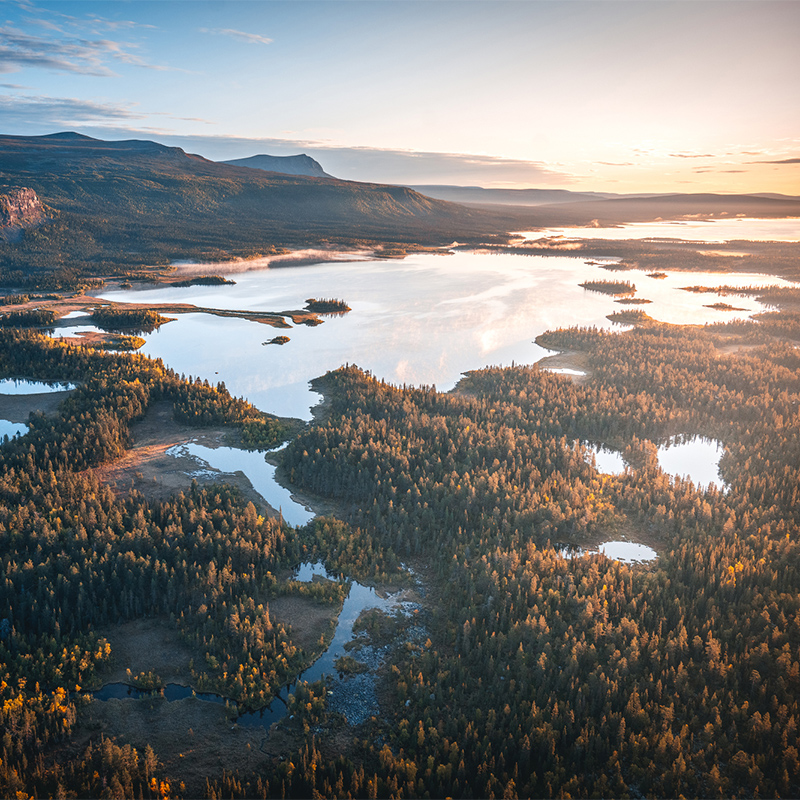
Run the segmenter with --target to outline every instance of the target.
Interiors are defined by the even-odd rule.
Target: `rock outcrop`
[[[44,210],[39,198],[35,191],[29,188],[12,188],[8,189],[0,189],[0,229],[26,228],[39,223],[44,218]]]

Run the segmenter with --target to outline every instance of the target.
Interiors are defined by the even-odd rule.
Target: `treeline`
[[[594,281],[589,281],[579,284],[583,288],[596,292],[618,296],[631,295],[636,292],[636,286],[629,281],[618,281],[596,280]]]
[[[41,327],[52,325],[58,317],[53,310],[39,309],[26,310],[7,312],[0,317],[0,327],[7,328],[20,328]]]
[[[171,282],[170,285],[176,287],[189,287],[197,285],[202,286],[235,285],[235,281],[227,279],[219,275],[202,275],[189,278],[184,280]]]
[[[316,298],[308,298],[306,301],[306,308],[311,311],[321,313],[342,313],[351,311],[349,305],[343,300],[331,298],[318,299]]]

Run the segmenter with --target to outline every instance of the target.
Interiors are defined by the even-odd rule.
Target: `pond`
[[[673,476],[690,480],[698,487],[707,488],[712,484],[722,489],[726,486],[719,474],[719,463],[724,451],[722,443],[716,440],[699,437],[676,437],[658,448],[658,459],[661,469]]]
[[[13,422],[8,420],[0,419],[0,441],[6,436],[10,439],[16,436],[21,436],[28,432],[29,429],[27,425],[23,423]]]
[[[533,256],[459,251],[452,254],[416,254],[401,260],[365,260],[227,273],[237,285],[216,286],[164,287],[102,293],[108,301],[150,303],[190,303],[210,308],[277,312],[304,308],[306,297],[333,297],[345,300],[353,311],[314,327],[299,325],[280,330],[257,322],[200,313],[180,314],[178,321],[144,336],[146,343],[139,352],[159,358],[180,373],[224,382],[234,395],[243,396],[263,411],[308,420],[320,396],[310,390],[308,381],[346,363],[355,364],[394,384],[435,385],[441,390],[452,389],[464,372],[489,365],[536,362],[549,352],[532,342],[537,335],[554,328],[575,325],[615,328],[606,315],[625,309],[610,296],[580,288],[580,283],[609,277],[607,272],[578,258]],[[643,307],[651,317],[667,322],[696,324],[734,318],[730,313],[704,307],[717,297],[680,290],[686,285],[772,285],[789,283],[763,274],[671,273],[662,281],[638,272],[625,274],[637,287],[637,296],[653,301]],[[735,298],[742,317],[765,308],[753,298]],[[284,346],[262,346],[278,334],[290,337]],[[209,272],[237,269],[235,264],[208,264]]]
[[[566,558],[577,558],[590,554],[601,552],[610,559],[632,564],[639,563],[645,563],[655,560],[659,554],[652,548],[643,544],[625,541],[608,541],[602,543],[595,548],[584,548],[579,546],[568,544],[554,546],[560,555]]]
[[[583,443],[584,448],[588,450],[590,459],[593,455],[596,468],[600,473],[617,475],[623,473],[626,465],[626,463],[621,453],[617,451],[607,448],[601,445]]]
[[[260,726],[269,730],[270,726],[284,717],[288,712],[288,699],[293,693],[298,681],[314,682],[326,675],[332,676],[335,692],[337,683],[334,662],[346,653],[345,645],[352,640],[354,624],[362,612],[371,609],[387,611],[397,608],[410,611],[414,604],[401,602],[397,595],[381,596],[373,589],[352,580],[348,595],[344,602],[331,643],[322,655],[306,670],[298,675],[294,682],[283,688],[268,706],[260,710],[238,714],[236,721],[243,726]],[[215,693],[195,693],[191,687],[173,683],[164,687],[163,696],[170,702],[194,696],[202,701],[226,705],[236,708],[235,702]],[[151,692],[137,689],[125,683],[111,683],[92,693],[92,697],[101,701],[113,699],[138,699],[152,696]],[[295,572],[294,579],[303,582],[310,582],[315,575],[330,580],[339,580],[339,576],[329,575],[323,564],[307,562],[300,565]]]

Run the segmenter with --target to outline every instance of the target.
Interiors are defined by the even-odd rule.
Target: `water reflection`
[[[664,472],[690,480],[699,487],[708,487],[714,485],[723,489],[725,485],[719,475],[719,462],[724,452],[724,447],[720,441],[699,437],[687,439],[677,437],[658,448],[658,457],[659,465]]]
[[[333,639],[325,652],[290,684],[282,688],[267,707],[255,711],[239,713],[235,702],[221,695],[213,693],[196,693],[191,687],[173,683],[165,685],[162,695],[170,702],[195,697],[199,700],[228,706],[235,710],[237,723],[247,727],[263,727],[267,729],[287,714],[289,698],[294,692],[298,681],[314,682],[326,675],[336,677],[335,661],[346,652],[344,645],[352,640],[354,623],[363,612],[370,609],[390,610],[394,608],[402,608],[408,612],[413,604],[400,602],[398,595],[381,596],[373,589],[353,581],[340,613]],[[153,692],[139,689],[124,683],[112,683],[91,694],[95,699],[103,701],[114,699],[139,699],[152,696]],[[308,582],[316,576],[335,581],[340,577],[328,573],[322,563],[307,563],[300,564],[293,577],[295,581]]]
[[[0,394],[7,395],[18,395],[41,394],[53,393],[73,390],[76,388],[74,384],[63,382],[59,383],[25,380],[26,379],[7,378],[0,380]]]
[[[733,218],[729,219],[695,220],[668,220],[644,223],[632,223],[611,227],[552,228],[544,230],[520,232],[520,235],[527,239],[562,237],[570,239],[603,239],[612,240],[664,238],[710,243],[738,240],[795,242],[800,240],[800,218],[781,219]]]
[[[589,451],[590,456],[593,456],[596,468],[600,473],[616,475],[624,472],[626,464],[620,452],[609,449],[601,445],[591,444],[584,443],[584,447]]]
[[[314,512],[294,500],[289,491],[276,482],[275,475],[276,467],[266,462],[263,452],[243,450],[224,446],[211,448],[192,441],[169,449],[167,453],[174,456],[190,456],[207,467],[225,473],[233,473],[239,471],[245,474],[255,490],[276,510],[281,511],[284,520],[290,525],[299,526],[306,524],[314,517]]]
[[[579,283],[607,276],[602,269],[579,258],[460,252],[449,255],[417,254],[401,261],[363,261],[266,270],[235,274],[236,285],[177,289],[168,287],[104,293],[104,299],[123,302],[187,302],[206,307],[273,312],[302,308],[308,295],[342,297],[353,312],[313,328],[300,324],[285,332],[292,340],[283,347],[262,347],[262,343],[275,335],[273,327],[236,318],[223,318],[201,313],[180,314],[177,322],[146,335],[142,353],[161,358],[177,372],[225,382],[231,392],[274,414],[311,419],[310,409],[320,398],[308,389],[310,380],[346,363],[355,364],[394,384],[434,384],[441,390],[451,389],[466,371],[489,365],[531,364],[549,354],[531,340],[547,330],[576,325],[615,329],[606,316],[620,308],[612,297],[581,289]],[[728,314],[706,307],[710,296],[682,291],[688,274],[673,273],[661,281],[636,272],[637,296],[653,301],[645,307],[649,315],[664,322],[698,324],[733,318]],[[692,273],[689,283],[708,286],[790,284],[775,278],[748,274]],[[746,309],[739,317],[765,308],[751,297],[737,298],[736,305]]]
[[[556,545],[555,548],[560,555],[565,558],[579,558],[585,555],[601,552],[610,559],[628,563],[646,563],[656,559],[659,555],[653,548],[639,543],[623,541],[609,541],[600,544],[597,548],[585,548],[572,544],[566,544]]]
[[[10,439],[16,436],[22,436],[28,432],[29,428],[26,424],[22,423],[12,422],[8,420],[0,420],[0,441],[6,436]]]

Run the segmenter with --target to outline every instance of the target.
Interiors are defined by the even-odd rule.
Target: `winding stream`
[[[381,596],[372,588],[351,580],[350,590],[339,615],[333,638],[327,649],[304,671],[290,684],[282,688],[269,705],[257,711],[247,711],[237,715],[236,722],[241,725],[250,727],[259,726],[268,729],[287,714],[289,697],[294,693],[298,681],[314,682],[329,674],[336,683],[335,661],[346,653],[345,645],[353,639],[353,626],[362,612],[372,609],[388,611],[399,607],[407,612],[414,608],[414,604],[400,601],[399,594]],[[182,700],[193,696],[202,701],[237,708],[236,702],[216,693],[197,693],[190,687],[170,682],[163,688],[163,695],[168,702]],[[150,698],[154,692],[139,689],[124,683],[111,683],[92,693],[93,698],[99,701]],[[314,576],[320,576],[328,580],[337,581],[338,577],[328,573],[323,564],[306,562],[298,566],[293,579],[303,582],[311,582]]]

